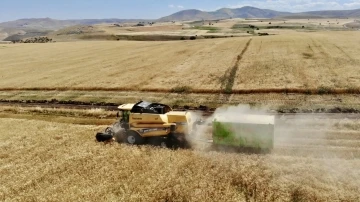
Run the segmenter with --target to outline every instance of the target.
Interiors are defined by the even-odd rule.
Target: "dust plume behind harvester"
[[[151,145],[172,148],[190,148],[192,143],[201,142],[205,142],[212,145],[212,148],[234,148],[241,151],[247,151],[266,152],[272,150],[274,143],[274,132],[275,120],[274,116],[250,114],[243,114],[239,112],[229,114],[226,110],[217,112],[210,117],[197,116],[194,111],[175,111],[167,105],[164,104],[141,101],[135,104],[124,104],[119,106],[119,113],[120,120],[113,124],[113,126],[107,128],[104,133],[97,133],[96,136],[97,141],[104,142],[115,140],[118,142],[134,145],[150,144]],[[210,131],[211,136],[206,136],[205,133]]]

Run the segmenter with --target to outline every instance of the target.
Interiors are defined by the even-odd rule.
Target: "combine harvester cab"
[[[188,145],[185,136],[191,133],[192,126],[191,116],[189,112],[183,111],[173,111],[171,107],[163,104],[141,101],[135,104],[125,104],[118,107],[121,114],[121,119],[112,126],[106,129],[104,133],[97,133],[96,139],[101,142],[115,139],[119,142],[123,142],[134,145],[150,144],[156,146],[176,148],[180,147],[185,149]]]
[[[266,115],[231,115],[219,114],[214,117],[212,122],[213,140],[213,147],[217,150],[230,150],[234,149],[234,151],[256,153],[268,153],[273,149],[274,145],[274,135],[275,117]]]

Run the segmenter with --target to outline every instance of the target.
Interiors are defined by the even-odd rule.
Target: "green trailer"
[[[213,144],[219,146],[227,146],[239,148],[247,150],[264,151],[270,151],[274,146],[274,132],[275,118],[274,116],[262,115],[216,115],[212,123],[213,129]]]

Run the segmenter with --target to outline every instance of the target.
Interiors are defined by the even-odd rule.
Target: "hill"
[[[150,20],[136,19],[86,19],[64,20],[59,20],[48,18],[30,18],[26,19],[21,19],[13,21],[6,22],[0,23],[0,40],[18,40],[29,37],[45,35],[53,31],[59,30],[68,27],[78,25],[91,25],[105,23],[122,23],[131,22],[148,21]]]
[[[360,9],[357,9],[353,10],[336,10],[318,11],[313,11],[301,13],[300,14],[306,15],[321,16],[326,18],[327,17],[360,17]]]
[[[118,23],[120,24],[127,23],[150,22],[156,21],[158,22],[181,21],[187,21],[210,20],[236,18],[283,18],[287,19],[296,18],[304,19],[311,18],[339,18],[360,17],[360,9],[350,10],[315,11],[298,13],[282,12],[267,9],[263,9],[247,6],[245,7],[232,9],[228,8],[223,8],[215,11],[209,12],[194,9],[184,10],[156,20],[132,19],[118,19],[114,18],[108,19],[83,19],[63,20],[59,20],[48,18],[38,18],[20,19],[18,20],[0,23],[0,40],[13,41],[17,41],[26,38],[38,36],[44,36],[59,30],[70,27],[79,26],[88,26],[107,23],[108,24]]]
[[[245,7],[232,9],[228,8],[223,8],[215,11],[209,12],[197,10],[191,9],[193,10],[184,10],[165,17],[159,19],[159,21],[172,21],[195,20],[210,20],[230,18],[264,18],[289,17],[305,17],[303,18],[314,17],[360,17],[360,9],[352,10],[342,10],[320,11],[315,11],[298,13],[282,12],[266,9],[261,9],[253,7],[247,6]]]
[[[278,16],[287,15],[292,13],[286,12],[280,12],[267,9],[262,9],[246,6],[248,7],[245,7],[233,9],[226,8],[220,9],[214,12],[211,12],[214,16],[223,18],[227,18],[231,17],[236,18],[272,18]]]
[[[48,18],[30,18],[26,19],[21,19],[13,21],[6,22],[0,23],[0,27],[7,28],[23,28],[40,29],[55,30],[70,26],[79,25],[91,25],[105,23],[117,23],[132,22],[147,21],[149,20],[139,19],[115,19],[117,18],[109,19],[85,19],[63,20],[59,20]]]
[[[215,17],[210,13],[194,9],[189,9],[191,10],[185,10],[181,11],[169,16],[165,17],[159,19],[159,21],[180,21],[197,20],[208,19],[212,19]]]
[[[209,20],[229,18],[270,18],[278,16],[286,15],[290,15],[291,13],[284,12],[280,12],[267,9],[261,9],[247,6],[247,7],[238,8],[234,9],[224,8],[212,12],[208,12],[197,10],[191,9],[193,10],[184,10],[165,17],[159,19],[159,21],[170,21],[193,20]]]

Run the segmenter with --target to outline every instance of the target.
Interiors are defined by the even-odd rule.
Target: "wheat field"
[[[358,201],[360,188],[359,168],[360,162],[360,122],[356,120],[338,120],[326,119],[314,122],[311,117],[298,117],[295,119],[283,120],[277,125],[274,151],[266,155],[236,153],[216,151],[207,151],[200,149],[174,151],[147,146],[135,147],[119,144],[107,145],[96,143],[94,139],[95,132],[102,130],[106,126],[81,125],[22,119],[0,118],[0,175],[0,201],[7,201],[202,201]]]
[[[115,113],[102,110],[45,109],[38,107],[27,108],[7,106],[3,102],[0,111],[0,201],[247,201],[360,201],[360,123],[358,119],[305,116],[298,115],[291,119],[281,118],[277,120],[275,131],[275,149],[269,154],[248,154],[229,151],[213,151],[210,144],[195,141],[191,150],[170,150],[145,146],[133,147],[122,144],[100,144],[95,141],[95,133],[104,130],[113,120]],[[243,21],[258,26],[268,26],[269,20],[244,21],[245,19],[219,21],[216,25],[223,34],[233,34],[240,37],[186,41],[137,42],[133,41],[77,41],[42,44],[0,44],[0,100],[70,100],[90,102],[133,103],[143,99],[173,105],[206,105],[216,107],[226,104],[236,105],[240,103],[251,104],[253,108],[266,106],[274,112],[286,108],[302,110],[332,108],[359,109],[360,69],[360,39],[358,31],[328,31],[319,29],[325,26],[340,30],[350,20],[318,19],[291,20],[271,22],[275,26],[284,24],[317,26],[319,30],[262,29],[258,32],[269,32],[269,36],[251,36],[243,30],[233,30],[233,26]],[[105,24],[94,26],[96,31],[102,30],[109,34],[179,34],[194,35],[209,34],[208,30],[194,29],[189,25],[167,23],[160,26],[131,28],[115,28]],[[275,89],[296,89],[292,92],[322,91],[322,93],[281,93]],[[257,94],[234,93],[243,90],[264,90]],[[56,33],[72,38],[66,34],[79,27],[72,27]],[[353,90],[341,95],[328,93],[332,90]]]
[[[232,41],[224,40],[205,41],[189,42],[80,42],[45,44],[32,44],[28,46],[20,45],[8,46],[1,50],[0,62],[1,87],[79,87],[98,87],[109,88],[113,87],[150,88],[169,88],[194,82],[195,87],[216,88],[218,82],[212,82],[212,74],[216,75],[226,70],[235,56],[238,45],[234,45]],[[203,69],[215,63],[222,64],[214,68],[209,68],[206,76],[202,74]],[[223,49],[224,56],[220,60],[214,55],[218,54],[214,49]],[[247,40],[241,39],[237,42],[241,44]],[[206,83],[197,82],[202,81]]]
[[[281,88],[315,88],[323,86],[330,88],[358,88],[360,84],[360,57],[359,38],[357,32],[345,31],[336,32],[293,32],[289,34],[260,37],[241,37],[222,39],[215,39],[187,41],[150,42],[119,41],[85,41],[44,44],[16,44],[2,45],[0,49],[0,88],[49,88],[53,87],[72,88],[126,88],[131,90],[148,89],[160,89],[167,90],[179,87],[188,87],[194,89],[220,90],[226,88],[230,90]]]
[[[352,44],[358,43],[360,39],[352,40],[353,32],[333,32],[329,33],[323,32],[312,33],[284,36],[265,37],[254,41],[244,56],[236,76],[235,89],[250,88],[266,88],[266,86],[272,86],[278,88],[284,87],[293,88],[309,88],[321,86],[325,86],[333,88],[344,88],[354,86],[358,87],[360,79],[360,71],[359,67],[360,61],[357,53],[360,49]]]

